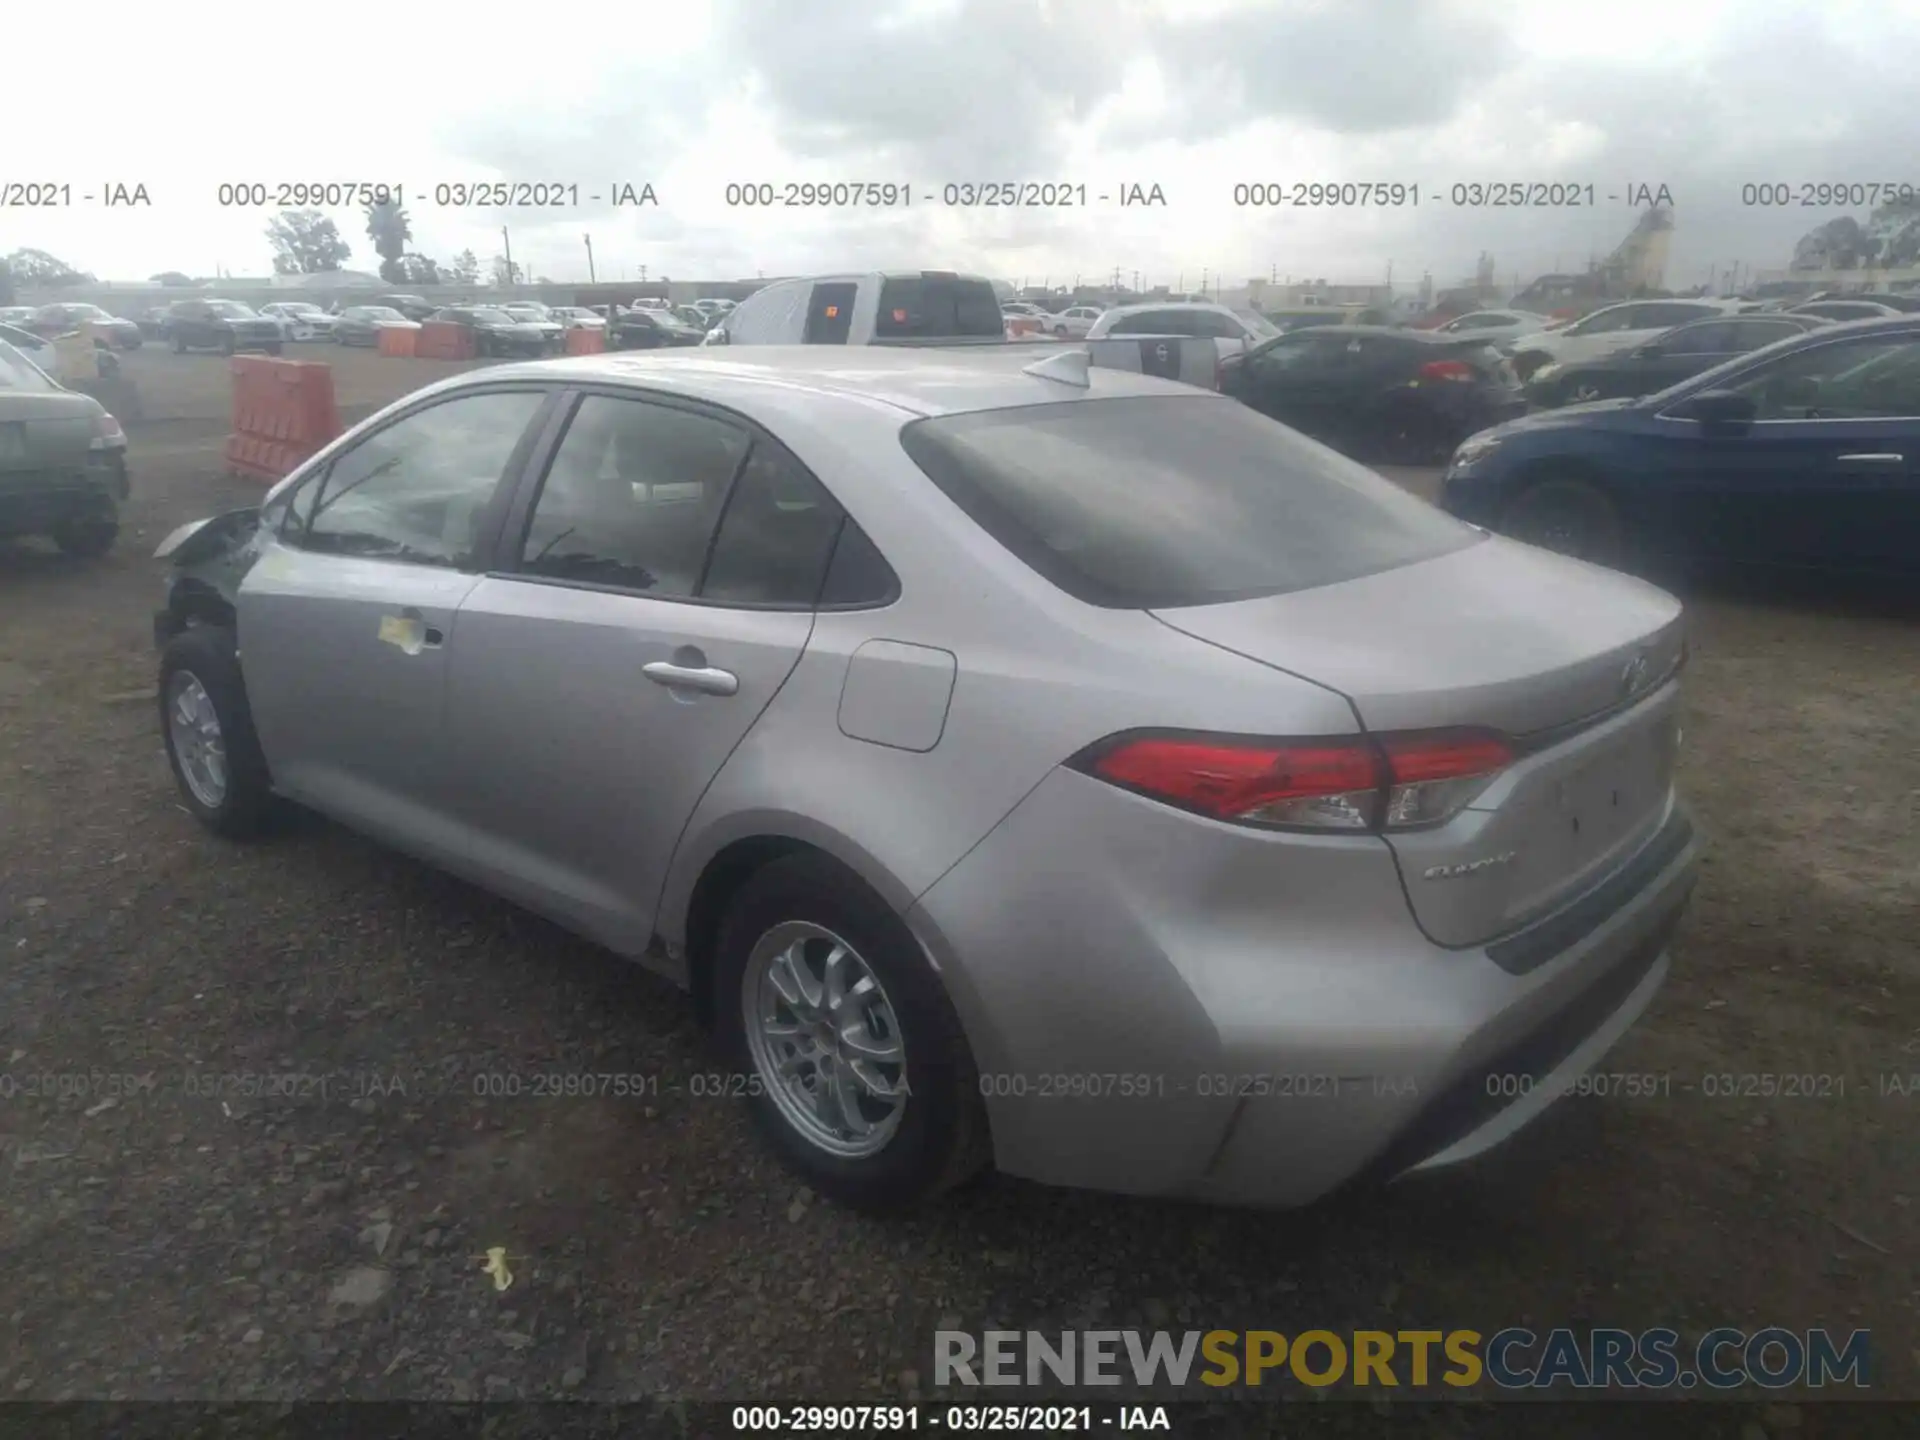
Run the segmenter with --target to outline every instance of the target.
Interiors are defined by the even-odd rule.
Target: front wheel
[[[1512,357],[1511,365],[1517,377],[1525,384],[1537,371],[1550,362],[1551,357],[1541,352],[1528,351]]]
[[[159,708],[165,747],[182,799],[198,820],[210,830],[233,839],[257,833],[273,803],[269,775],[252,722],[233,633],[222,626],[192,626],[173,638],[163,651],[159,677]]]
[[[181,336],[177,334],[173,337],[173,348],[175,353],[182,355],[186,354],[188,348],[185,339]]]
[[[753,1119],[784,1161],[817,1191],[853,1208],[876,1212],[905,1211],[965,1181],[987,1163],[990,1149],[977,1072],[951,1003],[900,916],[850,874],[819,855],[799,855],[775,862],[753,876],[736,895],[720,931],[714,973],[719,1044],[744,1085]]]
[[[1618,568],[1626,556],[1626,531],[1620,512],[1610,497],[1589,481],[1568,477],[1552,477],[1532,482],[1507,506],[1495,528],[1511,538],[1597,564]]]
[[[283,345],[278,343],[269,344],[264,347],[267,354],[271,356],[279,356],[283,354]]]

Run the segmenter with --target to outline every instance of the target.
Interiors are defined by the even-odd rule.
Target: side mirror
[[[1722,390],[1710,390],[1690,397],[1672,412],[1676,417],[1696,421],[1709,428],[1724,429],[1741,429],[1753,423],[1758,409],[1750,398],[1738,392]]]

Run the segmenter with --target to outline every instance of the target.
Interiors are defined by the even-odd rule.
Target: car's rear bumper
[[[912,909],[908,917],[950,989],[976,1054],[1000,1168],[1048,1183],[1249,1204],[1302,1205],[1346,1185],[1461,1161],[1512,1135],[1600,1058],[1645,1008],[1667,973],[1666,944],[1693,882],[1699,847],[1683,809],[1672,807],[1657,866],[1564,924],[1579,900],[1534,926],[1553,948],[1517,974],[1489,952],[1506,942],[1455,951],[1431,944],[1414,924],[1388,847],[1376,839],[1272,834],[1203,822],[1065,770],[1050,777]]]
[[[110,511],[116,502],[127,498],[130,486],[123,451],[110,451],[95,459],[85,470],[0,474],[0,535],[43,534],[68,521]]]

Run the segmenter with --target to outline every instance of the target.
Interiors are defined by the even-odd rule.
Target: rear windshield
[[[18,349],[0,339],[0,391],[43,393],[62,389],[56,384]]]
[[[987,281],[922,277],[905,277],[884,280],[879,294],[875,330],[877,339],[972,337],[1005,338],[1005,319],[991,284]]]
[[[1322,587],[1425,560],[1474,544],[1483,536],[1370,471],[1227,398],[1204,395],[1085,400],[923,419],[905,427],[901,443],[937,486],[1006,548],[1069,595],[1105,608],[1158,608],[1217,603]]]

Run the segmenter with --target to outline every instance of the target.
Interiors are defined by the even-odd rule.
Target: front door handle
[[[1886,452],[1847,453],[1835,457],[1835,463],[1884,467],[1904,466],[1906,460],[1903,454]]]
[[[649,679],[670,689],[689,690],[721,696],[731,696],[737,693],[739,686],[738,677],[734,673],[715,668],[682,666],[666,662],[652,662],[643,666],[642,671]]]

